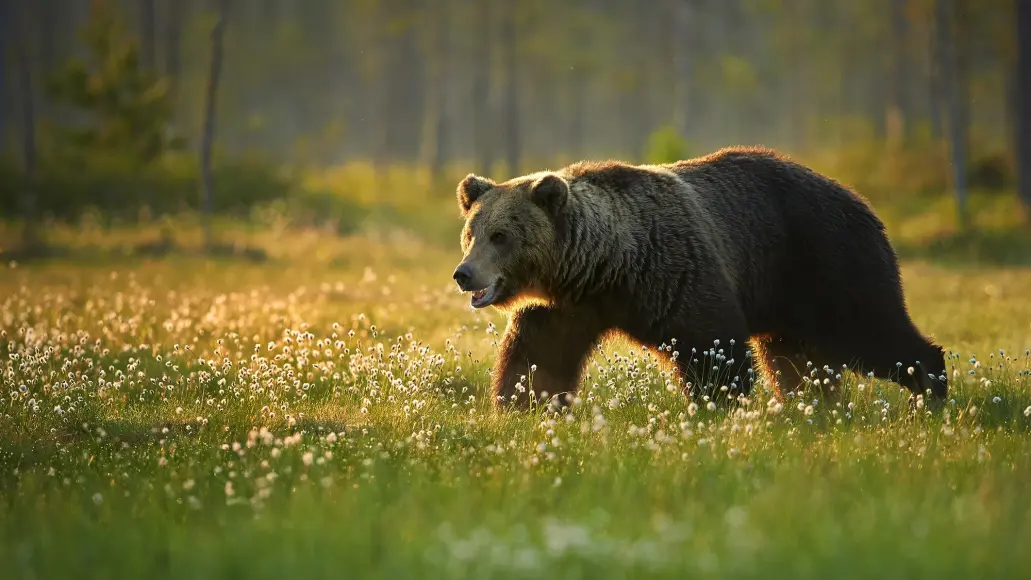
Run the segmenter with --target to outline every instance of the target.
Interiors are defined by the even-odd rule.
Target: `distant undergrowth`
[[[852,187],[871,200],[904,254],[1008,262],[1026,260],[1031,243],[1023,212],[1014,192],[1014,172],[1009,156],[976,142],[969,167],[972,232],[960,232],[945,149],[931,139],[916,139],[902,148],[870,140],[804,153],[791,152],[792,157]],[[456,162],[435,176],[422,167],[401,163],[381,167],[361,160],[326,168],[286,166],[256,154],[233,157],[218,156],[214,164],[214,211],[220,219],[249,224],[253,227],[293,230],[319,229],[342,235],[403,230],[434,243],[450,244],[456,239],[459,220],[453,202],[455,185],[474,166]],[[196,214],[200,208],[199,168],[196,155],[173,151],[141,169],[115,155],[64,151],[42,155],[33,189],[39,214],[47,224],[76,225],[86,221],[101,228],[152,224]],[[22,193],[29,188],[19,163],[5,158],[0,161],[0,215],[14,217],[22,213]],[[629,162],[658,162],[698,153],[667,128],[657,132],[648,151]],[[515,172],[496,166],[490,177],[505,179]]]

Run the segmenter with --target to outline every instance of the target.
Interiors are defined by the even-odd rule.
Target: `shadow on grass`
[[[219,260],[234,260],[252,263],[267,263],[273,260],[263,248],[248,245],[216,242],[207,247],[192,247],[181,245],[167,238],[157,238],[132,245],[109,249],[92,246],[71,246],[39,243],[31,246],[19,246],[8,248],[0,248],[0,263],[15,262],[21,264],[43,263],[56,260],[88,263],[113,258],[150,260],[168,258],[205,258]]]
[[[72,257],[75,253],[70,247],[48,243],[36,242],[28,245],[22,244],[9,248],[0,248],[0,263],[16,262],[19,263],[27,263],[40,262],[53,259],[66,259]]]
[[[902,260],[919,260],[947,267],[1031,267],[1031,227],[1024,229],[987,229],[941,235],[927,242],[918,244],[902,242],[896,244],[896,250]]]
[[[141,243],[134,247],[131,255],[139,257],[156,258],[176,256],[187,257],[204,257],[222,259],[235,259],[255,263],[265,263],[271,259],[265,250],[259,247],[221,242],[215,242],[208,246],[194,249],[181,246],[166,237],[155,240]]]

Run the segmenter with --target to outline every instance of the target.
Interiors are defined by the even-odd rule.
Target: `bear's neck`
[[[556,222],[560,250],[556,258],[555,274],[547,285],[548,292],[556,303],[582,300],[594,292],[601,292],[623,283],[626,262],[633,253],[635,238],[629,230],[629,224],[616,218],[624,213],[613,207],[613,200],[594,194],[587,199],[583,192],[573,191],[564,213]]]

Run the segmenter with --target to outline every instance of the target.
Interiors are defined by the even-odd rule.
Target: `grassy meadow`
[[[925,213],[885,206],[884,216],[905,215],[891,230],[907,258],[903,270],[909,304],[918,325],[951,351],[952,392],[946,406],[907,414],[906,396],[897,385],[851,377],[837,399],[798,392],[781,403],[761,388],[734,411],[687,404],[649,351],[630,344],[610,343],[593,358],[577,403],[563,412],[514,413],[493,411],[485,387],[504,320],[493,311],[473,311],[449,276],[459,257],[457,222],[447,243],[429,243],[415,235],[376,230],[343,236],[314,231],[223,227],[224,234],[266,251],[262,259],[203,256],[189,250],[199,237],[194,227],[172,228],[183,249],[159,255],[121,250],[154,236],[153,230],[53,226],[46,235],[72,250],[41,261],[3,263],[0,270],[0,556],[4,578],[714,578],[1029,577],[1031,570],[1031,353],[1031,270],[1010,260],[986,261],[984,251],[1029,255],[1008,238],[989,238],[970,254],[925,242],[948,210]],[[1013,207],[983,203],[981,224],[1010,218]],[[455,221],[451,200],[444,200],[441,215]],[[434,231],[451,231],[450,221],[435,221]]]

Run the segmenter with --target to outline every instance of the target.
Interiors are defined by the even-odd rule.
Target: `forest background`
[[[471,170],[500,179],[585,158],[616,158],[637,162],[664,161],[704,154],[726,145],[757,144],[773,147],[850,185],[874,201],[901,250],[1023,262],[1027,256],[1026,211],[1031,205],[1031,17],[1026,4],[1003,0],[872,0],[864,2],[749,0],[526,0],[506,3],[483,0],[258,0],[243,2],[188,0],[39,0],[29,3],[0,1],[0,47],[5,57],[0,89],[0,205],[7,248],[38,246],[61,223],[111,228],[127,224],[164,224],[164,242],[146,241],[147,247],[170,248],[170,230],[227,220],[247,227],[328,228],[339,233],[402,230],[445,245],[457,240],[453,193],[457,180]]]

